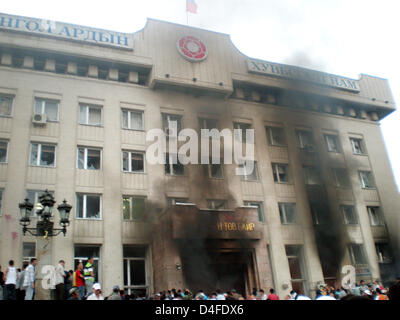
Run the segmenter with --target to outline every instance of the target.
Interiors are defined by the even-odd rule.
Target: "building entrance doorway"
[[[188,251],[182,251],[181,256],[183,267],[183,272],[186,286],[194,293],[201,289],[206,293],[210,294],[220,288],[224,292],[234,289],[245,298],[250,293],[253,287],[257,287],[256,283],[256,274],[254,269],[253,254],[252,250],[236,250],[232,249],[228,250],[211,250],[199,249]]]

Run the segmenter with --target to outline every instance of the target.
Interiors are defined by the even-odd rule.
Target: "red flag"
[[[197,13],[197,5],[194,0],[186,0],[186,11],[193,13]]]

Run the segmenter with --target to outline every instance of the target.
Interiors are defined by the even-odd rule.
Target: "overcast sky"
[[[400,68],[399,21],[400,1],[396,0],[271,0],[195,0],[198,6],[198,14],[188,14],[189,25],[219,32],[230,34],[233,42],[238,49],[247,56],[275,62],[293,64],[356,79],[362,73],[389,79],[395,102],[400,103]],[[137,31],[143,28],[148,17],[182,24],[186,24],[187,18],[185,7],[186,0],[115,0],[111,1],[77,0],[60,1],[48,0],[1,0],[0,12],[59,21],[129,33]],[[400,113],[396,111],[380,122],[398,188],[400,191]]]

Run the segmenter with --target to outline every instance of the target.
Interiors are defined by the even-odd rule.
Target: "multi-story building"
[[[316,71],[249,58],[237,50],[227,35],[150,19],[142,30],[130,35],[62,23],[0,14],[0,263],[4,268],[10,258],[19,263],[43,255],[43,242],[28,234],[22,235],[18,205],[26,197],[35,204],[39,196],[46,189],[53,193],[58,204],[65,198],[73,206],[67,233],[47,240],[46,244],[51,250],[51,264],[63,258],[69,270],[79,261],[94,255],[98,279],[107,294],[116,283],[130,291],[151,293],[172,287],[210,290],[236,288],[244,294],[256,287],[267,289],[273,286],[282,297],[293,288],[310,293],[320,283],[340,282],[342,265],[354,265],[357,279],[389,281],[395,277],[395,257],[398,252],[398,212],[400,204],[378,121],[396,109],[387,80],[365,75],[356,80]],[[254,129],[255,170],[241,176],[236,174],[236,162],[207,165],[155,164],[146,160],[146,150],[153,141],[146,141],[146,134],[153,128],[168,129],[173,120],[178,123],[178,129]],[[38,219],[33,211],[31,225]]]

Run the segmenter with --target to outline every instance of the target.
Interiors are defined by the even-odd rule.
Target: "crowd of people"
[[[85,264],[80,260],[75,271],[71,270],[65,270],[65,262],[61,259],[56,266],[52,281],[53,285],[50,289],[51,299],[56,300],[396,300],[400,300],[400,280],[389,288],[385,288],[378,280],[373,283],[366,283],[362,279],[350,289],[340,288],[334,288],[328,285],[319,287],[315,292],[315,297],[312,299],[299,290],[293,290],[282,299],[276,294],[273,288],[269,289],[268,294],[262,289],[254,288],[251,294],[243,296],[234,289],[228,291],[216,290],[210,293],[205,293],[202,289],[194,293],[187,289],[183,290],[177,289],[166,290],[150,295],[144,293],[136,294],[127,294],[116,285],[114,286],[111,294],[107,296],[103,295],[100,283],[95,282],[96,274],[93,258],[89,258]],[[15,268],[13,259],[9,261],[9,265],[4,272],[0,269],[0,300],[34,300],[35,294],[36,271],[37,259],[32,258],[29,263],[24,263],[21,269]]]

